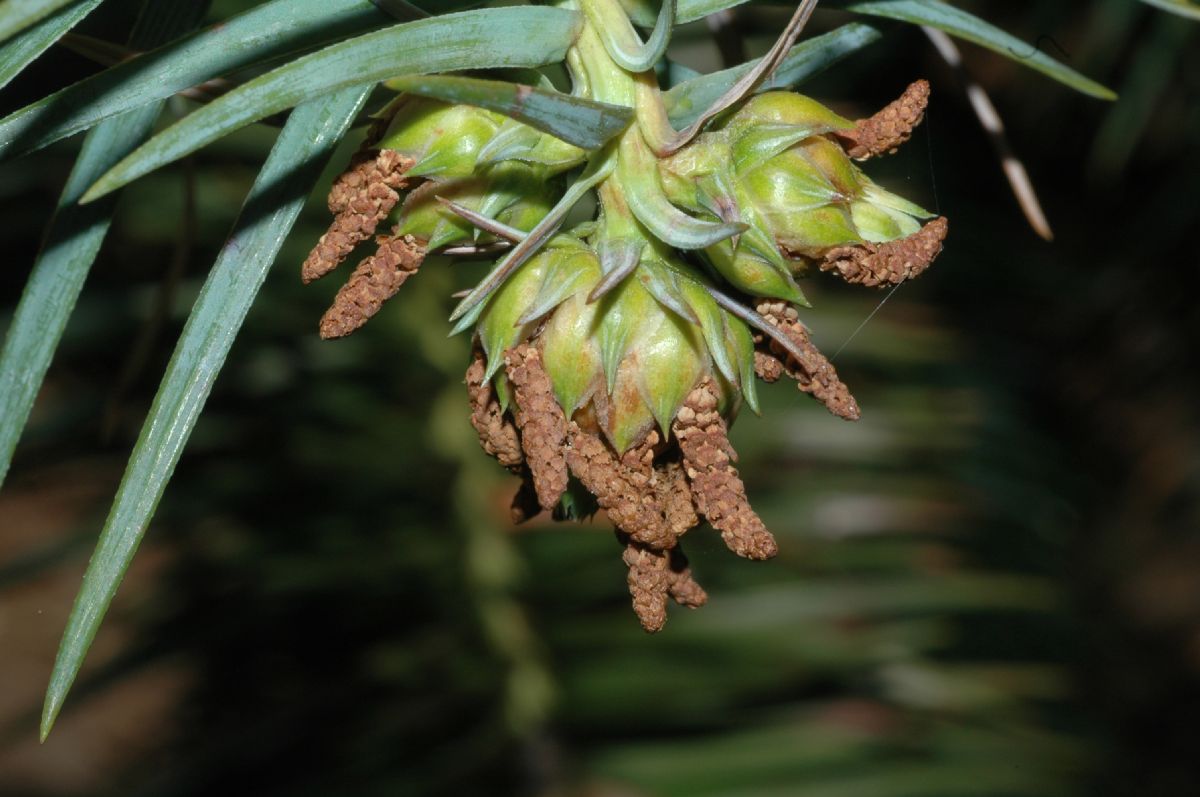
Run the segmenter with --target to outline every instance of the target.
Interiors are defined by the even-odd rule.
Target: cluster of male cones
[[[485,352],[478,342],[465,376],[472,424],[485,451],[523,480],[512,504],[512,519],[518,523],[544,510],[554,511],[575,481],[589,492],[618,530],[634,610],[647,632],[663,628],[669,600],[694,608],[707,602],[679,546],[680,537],[703,520],[715,528],[735,555],[758,560],[771,558],[779,551],[775,540],[749,503],[728,436],[728,425],[737,407],[736,394],[719,373],[710,367],[682,388],[682,400],[668,423],[650,423],[621,451],[610,432],[613,407],[621,398],[611,389],[595,389],[593,398],[564,410],[544,357],[545,341],[555,310],[523,326],[520,340],[502,351]],[[434,188],[434,181],[409,175],[415,161],[404,153],[378,148],[379,128],[334,184],[328,202],[334,221],[302,266],[305,283],[326,275],[375,233],[405,196]],[[842,419],[857,420],[859,407],[829,361],[812,343],[793,303],[774,297],[744,295],[759,326],[753,330],[753,373],[768,383],[786,376]],[[864,286],[888,287],[919,275],[939,253],[948,228],[945,218],[935,218],[895,241],[864,241],[800,253],[776,244],[784,257]],[[323,338],[339,338],[362,326],[422,264],[431,242],[398,230],[376,238],[377,250],[359,263],[319,324]],[[878,114],[820,137],[858,161],[895,151],[922,119],[930,89],[922,80]],[[455,245],[441,245],[432,251],[455,254]],[[479,252],[479,237],[462,248]]]

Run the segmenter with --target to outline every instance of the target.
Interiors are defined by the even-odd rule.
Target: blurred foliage
[[[712,598],[702,613],[675,612],[664,634],[647,638],[630,618],[618,547],[606,523],[506,525],[511,479],[482,454],[465,419],[466,341],[444,337],[450,294],[480,275],[428,266],[368,328],[343,341],[320,343],[314,329],[333,287],[301,288],[293,270],[325,224],[319,189],[267,282],[184,456],[149,536],[166,562],[130,582],[106,656],[86,671],[63,727],[123,710],[103,697],[129,683],[170,696],[72,780],[60,762],[79,755],[70,732],[35,751],[36,711],[54,643],[35,653],[43,668],[11,683],[0,728],[0,792],[13,795],[372,794],[941,796],[1130,795],[1180,797],[1200,792],[1192,717],[1200,708],[1200,494],[1195,230],[1200,228],[1200,35],[1189,21],[1122,0],[1022,5],[983,0],[965,5],[1123,93],[1111,107],[1079,96],[985,53],[968,52],[968,66],[996,99],[1044,200],[1059,240],[1047,246],[1026,229],[954,78],[913,30],[862,53],[805,89],[852,115],[881,105],[917,75],[935,81],[933,113],[908,150],[883,164],[886,178],[954,222],[947,252],[926,278],[900,288],[855,336],[880,300],[816,279],[811,327],[858,395],[865,420],[847,426],[784,386],[763,390],[764,417],[743,416],[732,434],[753,500],[781,542],[782,555],[765,566],[727,557],[710,529],[692,531],[688,551]],[[130,188],[44,388],[0,507],[0,600],[9,605],[65,576],[72,590],[111,491],[193,298],[274,131],[261,127],[244,131]],[[60,142],[38,159],[2,165],[0,239],[12,265],[0,275],[4,310],[12,309],[78,142]],[[6,530],[20,500],[49,517],[60,481],[102,484],[51,537]],[[80,58],[57,52],[0,94],[7,109],[90,70]],[[32,600],[47,614],[0,614],[0,632],[17,640],[19,626],[60,627],[69,593]],[[711,69],[718,55],[701,23],[674,45],[680,62]],[[750,53],[763,49],[780,17],[756,9],[736,17]],[[103,37],[122,25],[122,4],[107,5],[85,31]],[[148,677],[166,664],[181,672],[174,690]],[[185,219],[189,181],[194,181],[195,221]]]

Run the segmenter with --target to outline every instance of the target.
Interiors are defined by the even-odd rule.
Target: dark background
[[[127,189],[0,495],[0,794],[21,795],[722,795],[833,797],[1088,795],[1179,797],[1200,794],[1200,460],[1197,456],[1200,180],[1200,26],[1126,0],[1019,3],[990,0],[966,6],[1122,93],[1116,104],[1090,100],[991,53],[964,45],[970,70],[994,97],[1046,206],[1057,240],[1045,244],[1026,227],[959,86],[917,29],[903,28],[802,88],[851,116],[867,115],[923,75],[935,84],[930,118],[900,155],[869,167],[876,179],[952,219],[947,250],[926,277],[901,287],[850,341],[883,296],[817,278],[804,286],[815,306],[804,317],[862,403],[864,420],[846,425],[782,384],[763,391],[764,417],[743,416],[732,433],[751,498],[782,544],[777,560],[753,564],[730,556],[708,528],[689,534],[689,553],[712,601],[697,613],[675,609],[663,634],[645,637],[629,610],[619,550],[606,523],[507,525],[511,479],[479,450],[465,416],[466,340],[446,338],[449,294],[472,274],[430,263],[366,329],[339,343],[319,342],[314,327],[337,285],[299,286],[298,265],[327,220],[319,188],[268,279],[53,736],[40,748],[35,735],[42,694],[70,603],[133,441],[194,296],[275,133],[266,126],[243,131]],[[79,139],[0,166],[0,330],[6,328]],[[4,113],[96,68],[58,47],[0,94]],[[681,33],[672,53],[697,69],[720,65],[701,23]],[[780,25],[779,13],[744,9],[737,17],[750,54],[762,51]],[[132,3],[107,3],[83,30],[121,41]],[[214,19],[248,4],[217,2]],[[821,11],[814,31],[844,21]]]

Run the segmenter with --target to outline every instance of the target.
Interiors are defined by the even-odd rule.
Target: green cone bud
[[[712,215],[727,221],[741,221],[750,228],[737,237],[724,240],[704,250],[707,260],[723,279],[739,290],[752,295],[782,299],[803,304],[807,302],[779,252],[770,226],[760,214],[731,167],[732,158],[726,135],[708,134],[660,165],[663,185],[669,199],[675,204],[695,213]]]
[[[747,247],[744,235],[736,246],[730,241],[724,241],[704,251],[709,261],[722,278],[742,292],[757,296],[776,298],[802,304],[808,303],[789,272]]]
[[[490,377],[503,367],[503,353],[533,332],[533,321],[523,325],[520,320],[539,293],[546,275],[547,265],[561,254],[554,250],[547,250],[532,259],[502,286],[490,300],[480,319],[477,329],[480,341],[487,359],[486,377]]]
[[[790,257],[816,257],[832,247],[898,239],[920,229],[917,220],[930,214],[874,185],[827,133],[852,128],[852,124],[810,99],[795,94],[772,92],[755,99],[736,113],[721,131],[729,137],[730,151],[739,153],[757,146],[762,148],[765,138],[759,125],[784,123],[814,131],[814,135],[795,140],[765,159],[745,155],[733,158],[735,167],[742,166],[737,178],[749,202],[756,209],[773,238]]]
[[[587,153],[582,149],[513,119],[507,119],[493,138],[479,151],[477,162],[480,166],[514,160],[544,167],[548,173],[556,174],[585,163]]]
[[[644,318],[639,330],[635,334],[632,357],[636,367],[637,386],[642,400],[651,412],[666,436],[669,432],[671,422],[686,396],[705,374],[711,373],[711,366],[707,360],[703,341],[694,325],[672,313],[658,312]]]
[[[602,277],[599,258],[591,247],[569,236],[560,236],[522,267],[490,299],[476,327],[488,361],[487,374],[500,380],[503,352],[534,335],[557,401],[566,415],[598,427],[620,453],[639,441],[656,426],[665,439],[670,435],[671,424],[688,394],[705,379],[711,377],[720,387],[720,406],[726,412],[737,405],[738,391],[753,377],[753,341],[745,324],[718,307],[685,265],[663,262],[650,246],[634,274],[598,301],[589,302],[589,296]]]
[[[413,176],[436,177],[444,179],[468,176],[474,172],[479,151],[493,138],[505,120],[501,115],[468,105],[452,105],[432,99],[410,97],[397,105],[392,121],[379,146],[399,152],[417,161],[409,171]]]
[[[839,130],[847,130],[855,128],[853,122],[837,114],[816,100],[794,92],[772,91],[755,96],[743,105],[722,127],[736,138],[744,135],[763,125],[787,125],[809,129],[813,136]]]
[[[551,379],[556,397],[565,414],[572,415],[597,390],[604,386],[600,351],[592,332],[598,322],[597,305],[586,302],[587,290],[596,283],[592,278],[575,293],[562,302],[549,318],[541,335],[543,362]],[[595,271],[592,275],[598,280],[598,267],[593,260]]]
[[[431,181],[411,192],[400,209],[398,232],[425,241],[430,250],[452,245],[493,241],[495,236],[483,232],[437,199],[441,197],[521,231],[529,231],[548,213],[561,189],[558,181],[548,178],[542,169],[517,162],[509,162],[483,170],[482,174],[444,181]]]
[[[747,223],[752,228],[736,239],[727,240],[705,250],[710,264],[730,284],[748,294],[806,303],[789,273],[792,269],[777,256],[780,250],[789,258],[814,258],[833,247],[898,239],[914,233],[931,214],[872,183],[828,134],[855,128],[853,123],[812,99],[789,92],[769,92],[753,98],[715,130],[659,164],[663,184],[672,202],[689,210]]]
[[[863,198],[852,203],[851,210],[854,221],[864,239],[876,243],[903,238],[916,233],[921,227],[921,220],[932,218],[932,214],[913,203],[868,182],[864,187]]]

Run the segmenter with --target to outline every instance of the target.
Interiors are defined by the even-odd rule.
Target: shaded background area
[[[990,53],[967,49],[969,68],[993,95],[1041,193],[1058,239],[1047,245],[1026,228],[958,86],[917,30],[901,29],[803,88],[853,117],[883,105],[919,75],[934,81],[933,113],[902,153],[869,169],[881,182],[951,217],[949,247],[929,274],[900,288],[857,334],[883,296],[816,279],[805,286],[816,307],[804,317],[863,405],[864,421],[846,425],[783,384],[763,390],[764,417],[742,416],[732,432],[751,497],[782,544],[770,564],[736,560],[707,527],[689,533],[688,552],[712,599],[700,612],[674,611],[663,634],[645,637],[629,609],[619,548],[603,518],[580,525],[506,523],[512,479],[482,454],[466,421],[466,340],[445,338],[451,294],[477,272],[429,264],[366,329],[341,342],[321,343],[314,328],[336,285],[299,286],[297,266],[327,221],[319,189],[266,283],[53,737],[39,748],[35,718],[71,600],[127,456],[189,307],[275,132],[250,128],[129,189],[34,412],[0,502],[0,793],[8,795],[201,795],[249,791],[264,795],[802,795],[816,797],[1093,795],[1175,797],[1200,793],[1200,483],[1196,232],[1200,229],[1200,27],[1127,1],[1014,4],[990,0],[962,4],[1122,92],[1116,105],[1085,99]],[[7,325],[78,140],[0,167],[0,239],[9,266],[0,272],[0,330]],[[94,68],[65,51],[54,51],[0,96],[5,111]],[[679,61],[711,70],[720,59],[700,23],[674,46]],[[777,13],[752,9],[737,16],[750,54],[762,50],[780,23]],[[117,2],[88,31],[117,40],[129,10]],[[843,21],[822,12],[815,30]]]

